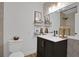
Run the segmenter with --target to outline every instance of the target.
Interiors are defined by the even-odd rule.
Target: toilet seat
[[[10,55],[10,57],[24,57],[24,54],[23,53],[19,51],[20,52],[15,52]]]

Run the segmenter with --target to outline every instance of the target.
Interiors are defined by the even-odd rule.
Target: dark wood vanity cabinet
[[[38,38],[37,43],[37,56],[42,57],[44,57],[45,53],[45,40],[43,40],[40,38]]]
[[[66,57],[67,55],[67,40],[60,41],[58,42],[54,42],[47,40],[43,38],[37,37],[37,56],[40,57]]]

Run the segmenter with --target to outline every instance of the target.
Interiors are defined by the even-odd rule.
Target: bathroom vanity
[[[39,35],[37,38],[37,56],[40,57],[79,57],[79,35],[73,36],[69,36],[66,38],[59,38],[59,37],[48,34],[46,35]]]
[[[40,57],[66,57],[67,55],[67,39],[65,37],[64,39],[57,37],[55,37],[51,35],[41,35],[37,37],[37,56]]]
[[[51,29],[47,30],[50,32],[48,32],[49,33],[45,35],[41,35],[37,36],[37,56],[40,57],[67,57],[65,56],[72,57],[79,57],[79,34],[78,37],[76,36],[79,32],[78,25],[79,13],[77,8],[77,6],[78,8],[77,3],[74,3],[68,6],[66,6],[54,12],[52,12],[46,15],[49,15],[50,19],[52,23]],[[55,35],[48,34],[51,32],[54,33],[55,29],[57,32],[58,30],[58,36],[55,36]],[[63,36],[64,37],[64,36],[66,37],[68,38],[63,38],[57,37],[59,36]]]

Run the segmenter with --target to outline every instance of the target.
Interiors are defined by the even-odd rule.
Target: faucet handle
[[[58,31],[56,31],[56,34],[58,34]]]
[[[74,33],[76,35],[79,33]]]

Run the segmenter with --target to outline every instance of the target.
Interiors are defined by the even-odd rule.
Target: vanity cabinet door
[[[54,46],[55,57],[66,57],[67,55],[67,40],[62,40],[64,41],[57,42],[54,44],[55,48]]]
[[[37,39],[37,56],[40,57],[66,57],[67,55],[67,40],[65,40],[58,42],[53,42],[39,37]]]
[[[48,57],[54,57],[55,56],[54,49],[54,42],[48,41],[49,40],[45,40],[45,56]]]
[[[45,55],[45,43],[44,39],[37,37],[37,56],[40,57],[44,57]]]
[[[45,41],[45,56],[50,57],[66,57],[67,55],[67,40],[65,40],[58,42],[54,42],[46,40]]]

